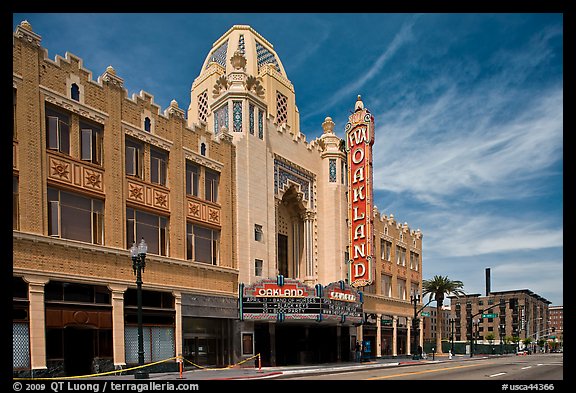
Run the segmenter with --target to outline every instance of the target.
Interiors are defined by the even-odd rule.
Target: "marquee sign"
[[[345,127],[346,146],[348,169],[348,209],[350,245],[349,274],[350,284],[354,287],[361,287],[373,283],[373,261],[374,255],[373,232],[373,215],[372,152],[372,146],[374,142],[374,119],[370,112],[365,109],[359,95],[354,113],[349,116],[349,120]]]
[[[324,286],[317,284],[313,289],[297,280],[286,278],[280,275],[275,279],[265,279],[249,286],[240,283],[239,302],[240,320],[274,320],[278,321],[291,320],[313,320],[319,322],[326,320],[330,320],[342,323],[363,323],[363,301],[362,294],[356,289],[341,281]]]

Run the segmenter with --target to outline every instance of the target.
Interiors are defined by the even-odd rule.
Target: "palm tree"
[[[442,335],[441,333],[443,330],[442,326],[443,320],[441,316],[441,310],[444,300],[447,295],[466,295],[462,289],[464,284],[460,281],[455,281],[451,280],[446,276],[441,276],[435,275],[432,280],[423,280],[422,286],[423,292],[422,296],[429,294],[430,296],[430,301],[435,300],[437,304],[437,325],[436,344],[437,354],[443,354],[441,343]]]

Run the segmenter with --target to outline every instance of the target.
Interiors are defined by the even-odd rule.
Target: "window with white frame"
[[[392,297],[392,277],[388,275],[382,273],[381,278],[381,292],[384,296],[391,297]]]
[[[50,187],[48,187],[48,232],[49,236],[81,241],[94,244],[103,244],[103,201]]]
[[[398,294],[398,298],[402,300],[406,300],[406,280],[402,279],[397,279]]]
[[[46,119],[47,145],[48,149],[67,154],[70,154],[70,116],[66,113],[59,111],[47,106],[46,109]]]
[[[398,246],[396,246],[396,260],[397,264],[402,266],[406,266],[406,249],[402,247]]]
[[[219,260],[220,231],[187,222],[187,258],[186,259],[218,266]]]
[[[200,168],[198,165],[188,161],[186,161],[186,194],[197,197],[199,196],[199,184]]]
[[[168,247],[169,233],[168,218],[163,216],[150,213],[127,207],[126,212],[127,248],[130,249],[136,240],[144,238],[148,246],[148,252],[157,255],[168,256]]]
[[[103,130],[102,126],[92,124],[85,122],[80,122],[80,135],[81,155],[81,159],[98,165],[102,165],[102,145],[103,137],[102,139]]]
[[[143,179],[143,144],[132,139],[127,137],[125,143],[125,160],[126,174],[137,177]]]
[[[162,150],[155,148],[150,148],[150,178],[151,182],[159,185],[166,186],[167,171],[168,157],[168,153]]]
[[[217,203],[218,201],[219,173],[211,170],[205,169],[205,200]]]

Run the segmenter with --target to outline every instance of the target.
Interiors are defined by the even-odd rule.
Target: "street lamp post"
[[[505,326],[504,324],[500,324],[499,326],[500,342],[500,353],[502,356],[503,352],[503,339],[505,331]]]
[[[418,343],[417,339],[417,335],[418,315],[417,304],[420,300],[420,296],[418,294],[414,293],[414,295],[411,295],[411,301],[413,304],[414,312],[414,316],[412,322],[412,329],[414,337],[413,338],[412,357],[414,360],[419,359],[419,353],[417,343]]]
[[[130,250],[131,254],[133,271],[136,276],[137,292],[137,312],[138,334],[138,365],[143,367],[144,363],[143,329],[142,326],[142,273],[145,268],[145,261],[147,250],[147,245],[143,237],[137,247],[135,241]],[[148,379],[150,374],[142,368],[139,368],[134,375],[135,379]]]
[[[451,354],[454,355],[454,334],[455,318],[450,318],[451,332],[451,338],[450,336],[451,342]]]

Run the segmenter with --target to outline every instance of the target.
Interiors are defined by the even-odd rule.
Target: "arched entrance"
[[[292,185],[285,191],[280,202],[277,206],[276,214],[277,228],[277,266],[278,274],[291,278],[299,279],[305,275],[303,270],[305,257],[304,256],[306,242],[303,217],[306,211],[302,201],[302,193],[297,190],[296,186]]]

